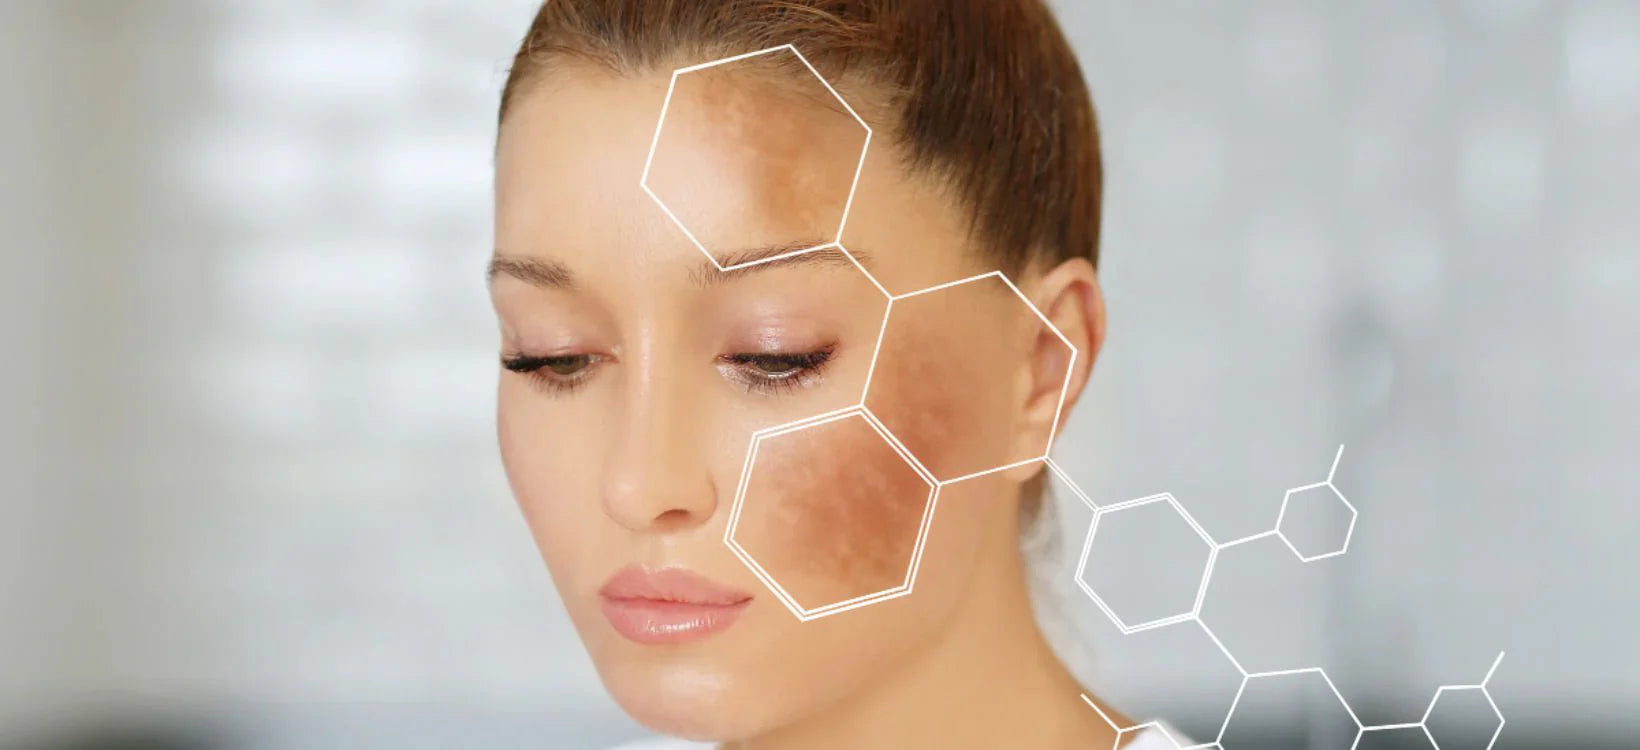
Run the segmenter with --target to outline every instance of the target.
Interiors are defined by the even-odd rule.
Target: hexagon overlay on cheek
[[[858,407],[761,432],[754,438],[725,535],[726,542],[795,615],[804,620],[836,613],[909,593],[914,582],[921,548],[936,502],[936,485],[921,466],[904,454],[874,418]]]
[[[723,267],[734,267],[736,250],[789,245],[795,252],[836,243],[841,236],[870,137],[870,128],[790,44],[677,70],[672,77],[640,185],[701,251]]]
[[[1037,341],[1041,336],[1021,336],[1021,331],[1051,331],[1049,346],[1064,346],[1064,354],[1053,360],[1063,365],[1044,378],[1054,383],[1055,425],[1064,400],[1076,354],[1074,348],[999,271],[894,297],[863,403],[943,485],[1042,459],[1048,454],[1054,435],[1052,426],[1040,439],[1021,445],[1013,421],[1019,410],[1021,365],[1031,353],[1020,343]]]

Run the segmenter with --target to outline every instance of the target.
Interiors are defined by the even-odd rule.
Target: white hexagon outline
[[[1057,477],[1062,483],[1068,487],[1077,498],[1081,502],[1090,510],[1098,511],[1101,507],[1086,494],[1057,462],[1050,457],[1045,457],[1044,462],[1051,473]]]
[[[823,414],[759,430],[753,434],[723,537],[726,545],[799,620],[804,622],[910,594],[913,590],[929,528],[937,505],[940,486],[928,472],[868,410],[856,405]],[[930,487],[905,579],[901,584],[884,590],[810,608],[804,607],[747,551],[734,538],[746,498],[746,494],[760,444],[763,440],[850,418],[861,417]]]
[[[1468,685],[1464,686],[1444,686],[1438,687],[1419,724],[1436,749],[1440,750],[1440,744],[1427,724],[1440,698],[1448,692],[1479,692],[1486,701],[1489,707],[1498,721],[1492,737],[1486,746],[1490,748],[1500,733],[1505,720],[1489,693],[1484,687],[1477,685]]]
[[[858,266],[858,261],[841,244],[867,154],[873,137],[873,130],[793,44],[788,43],[698,64],[675,69],[672,73],[639,183],[640,187],[718,270],[726,272],[826,249],[839,249]],[[725,266],[718,260],[647,184],[653,161],[679,77],[683,75],[786,50],[795,56],[866,132],[844,208],[834,239],[816,246],[803,248]],[[876,285],[876,279],[867,274]],[[879,289],[887,293],[878,283]]]
[[[1423,715],[1418,722],[1379,725],[1362,727],[1350,749],[1356,750],[1362,737],[1367,732],[1385,730],[1410,729],[1415,728],[1421,730],[1435,749],[1440,750],[1439,744],[1428,727],[1428,721],[1441,695],[1448,691],[1479,690],[1498,719],[1493,735],[1486,746],[1487,750],[1491,750],[1500,736],[1506,720],[1489,691],[1489,683],[1506,653],[1500,651],[1481,683],[1469,685],[1445,685],[1438,687]]]
[[[1364,726],[1358,732],[1350,750],[1356,750],[1368,732],[1406,730],[1416,730],[1428,737],[1428,733],[1421,723],[1405,723],[1399,724]],[[1431,746],[1438,750],[1437,746]]]
[[[1340,445],[1326,479],[1323,481],[1289,489],[1285,492],[1276,523],[1275,533],[1301,561],[1307,563],[1342,555],[1346,553],[1351,540],[1358,516],[1357,510],[1333,483],[1337,468],[1345,446]],[[1351,515],[1342,546],[1338,549],[1330,552],[1305,556],[1281,530],[1291,497],[1295,494],[1320,487],[1327,487],[1338,500],[1342,502]]]
[[[1355,712],[1339,691],[1324,669],[1317,667],[1302,668],[1252,673],[1245,675],[1228,712],[1213,743],[1222,747],[1222,740],[1249,683],[1256,679],[1265,679],[1294,676],[1313,673],[1319,675],[1356,726],[1357,731],[1351,747],[1359,743],[1361,736],[1365,729]],[[1386,729],[1390,727],[1374,727]]]
[[[1057,434],[1073,373],[1080,351],[1001,270],[995,270],[897,295],[891,295],[861,395],[859,405],[867,410],[866,401],[871,388],[885,335],[896,302],[907,299],[993,278],[1000,280],[1071,352],[1061,386],[1053,421],[1042,453],[1001,465],[938,481],[941,486],[952,484],[1027,465],[1048,460]]]
[[[1175,750],[1198,750],[1202,748],[1213,747],[1215,743],[1210,743],[1182,746],[1169,728],[1159,720],[1153,720],[1125,727],[1118,726],[1106,712],[1084,692],[1080,698],[1116,733],[1111,750],[1120,750],[1124,736],[1130,733],[1149,729],[1168,740]]]
[[[1489,691],[1489,682],[1495,673],[1505,654],[1500,651],[1481,683],[1469,685],[1445,685],[1438,687],[1421,719],[1415,726],[1420,726],[1436,750],[1441,750],[1439,743],[1428,727],[1428,722],[1441,696],[1448,691],[1456,692],[1463,691],[1479,691],[1499,721],[1486,747],[1491,750],[1500,736],[1506,720]]]
[[[1110,726],[1118,732],[1116,740],[1119,749],[1122,736],[1132,731],[1153,727],[1170,741],[1177,750],[1201,750],[1205,748],[1221,748],[1217,740],[1185,746],[1159,721],[1150,721],[1124,728],[1118,727],[1102,709],[1084,693],[1081,698]],[[1249,674],[1203,619],[1197,617],[1192,620],[1204,633],[1243,679],[1238,685],[1236,699],[1238,700]],[[1048,463],[1051,469],[1065,480],[1080,497],[1081,491],[1053,460],[1049,458]],[[1235,705],[1233,701],[1231,706],[1227,711],[1226,724],[1234,711]],[[1084,498],[1084,502],[1097,509],[1097,505]]]
[[[1090,524],[1076,568],[1073,573],[1077,586],[1099,607],[1124,635],[1131,634],[1197,619],[1203,604],[1220,547],[1171,493],[1165,492],[1097,508]],[[1104,515],[1165,501],[1194,530],[1207,546],[1208,552],[1191,610],[1185,613],[1158,618],[1133,625],[1126,624],[1083,577],[1099,523]]]

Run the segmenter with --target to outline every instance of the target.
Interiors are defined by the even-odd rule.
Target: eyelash
[[[593,354],[537,356],[519,354],[502,357],[502,367],[509,371],[527,376],[531,384],[545,391],[560,395],[566,395],[577,390],[586,383],[588,371],[596,358]],[[553,367],[561,365],[572,365],[581,364],[574,373],[562,374],[552,372]]]
[[[748,393],[779,394],[810,386],[817,382],[822,372],[833,356],[834,347],[828,346],[809,352],[786,353],[782,352],[754,353],[738,353],[719,357],[719,362],[736,369],[731,376],[747,388]],[[771,370],[767,365],[774,365],[781,369]]]
[[[746,388],[748,393],[779,394],[814,385],[833,356],[834,346],[827,346],[810,352],[765,352],[728,354],[718,357],[718,363],[732,370],[727,376]],[[586,384],[592,366],[602,361],[602,356],[588,354],[540,356],[517,354],[502,357],[502,367],[508,371],[528,376],[532,384],[554,395],[568,395]],[[576,368],[573,373],[560,373],[553,370],[564,365]]]

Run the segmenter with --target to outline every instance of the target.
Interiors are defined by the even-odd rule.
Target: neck
[[[1049,646],[1035,619],[1029,595],[1024,559],[1011,538],[1005,545],[981,556],[972,586],[944,626],[899,666],[839,703],[795,725],[734,745],[737,750],[797,750],[844,747],[921,747],[962,748],[1022,747],[1065,748],[1113,745],[1115,734],[1081,700],[1082,689]]]

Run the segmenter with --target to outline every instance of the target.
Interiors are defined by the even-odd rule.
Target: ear
[[[1090,378],[1094,362],[1104,342],[1106,326],[1105,305],[1094,266],[1086,257],[1066,260],[1042,274],[1024,289],[1042,318],[1031,316],[1026,341],[1026,357],[1019,381],[1021,412],[1016,424],[1014,455],[1041,455],[1063,425]],[[1007,477],[1022,483],[1043,469],[1041,463],[1034,462],[1008,470]]]

